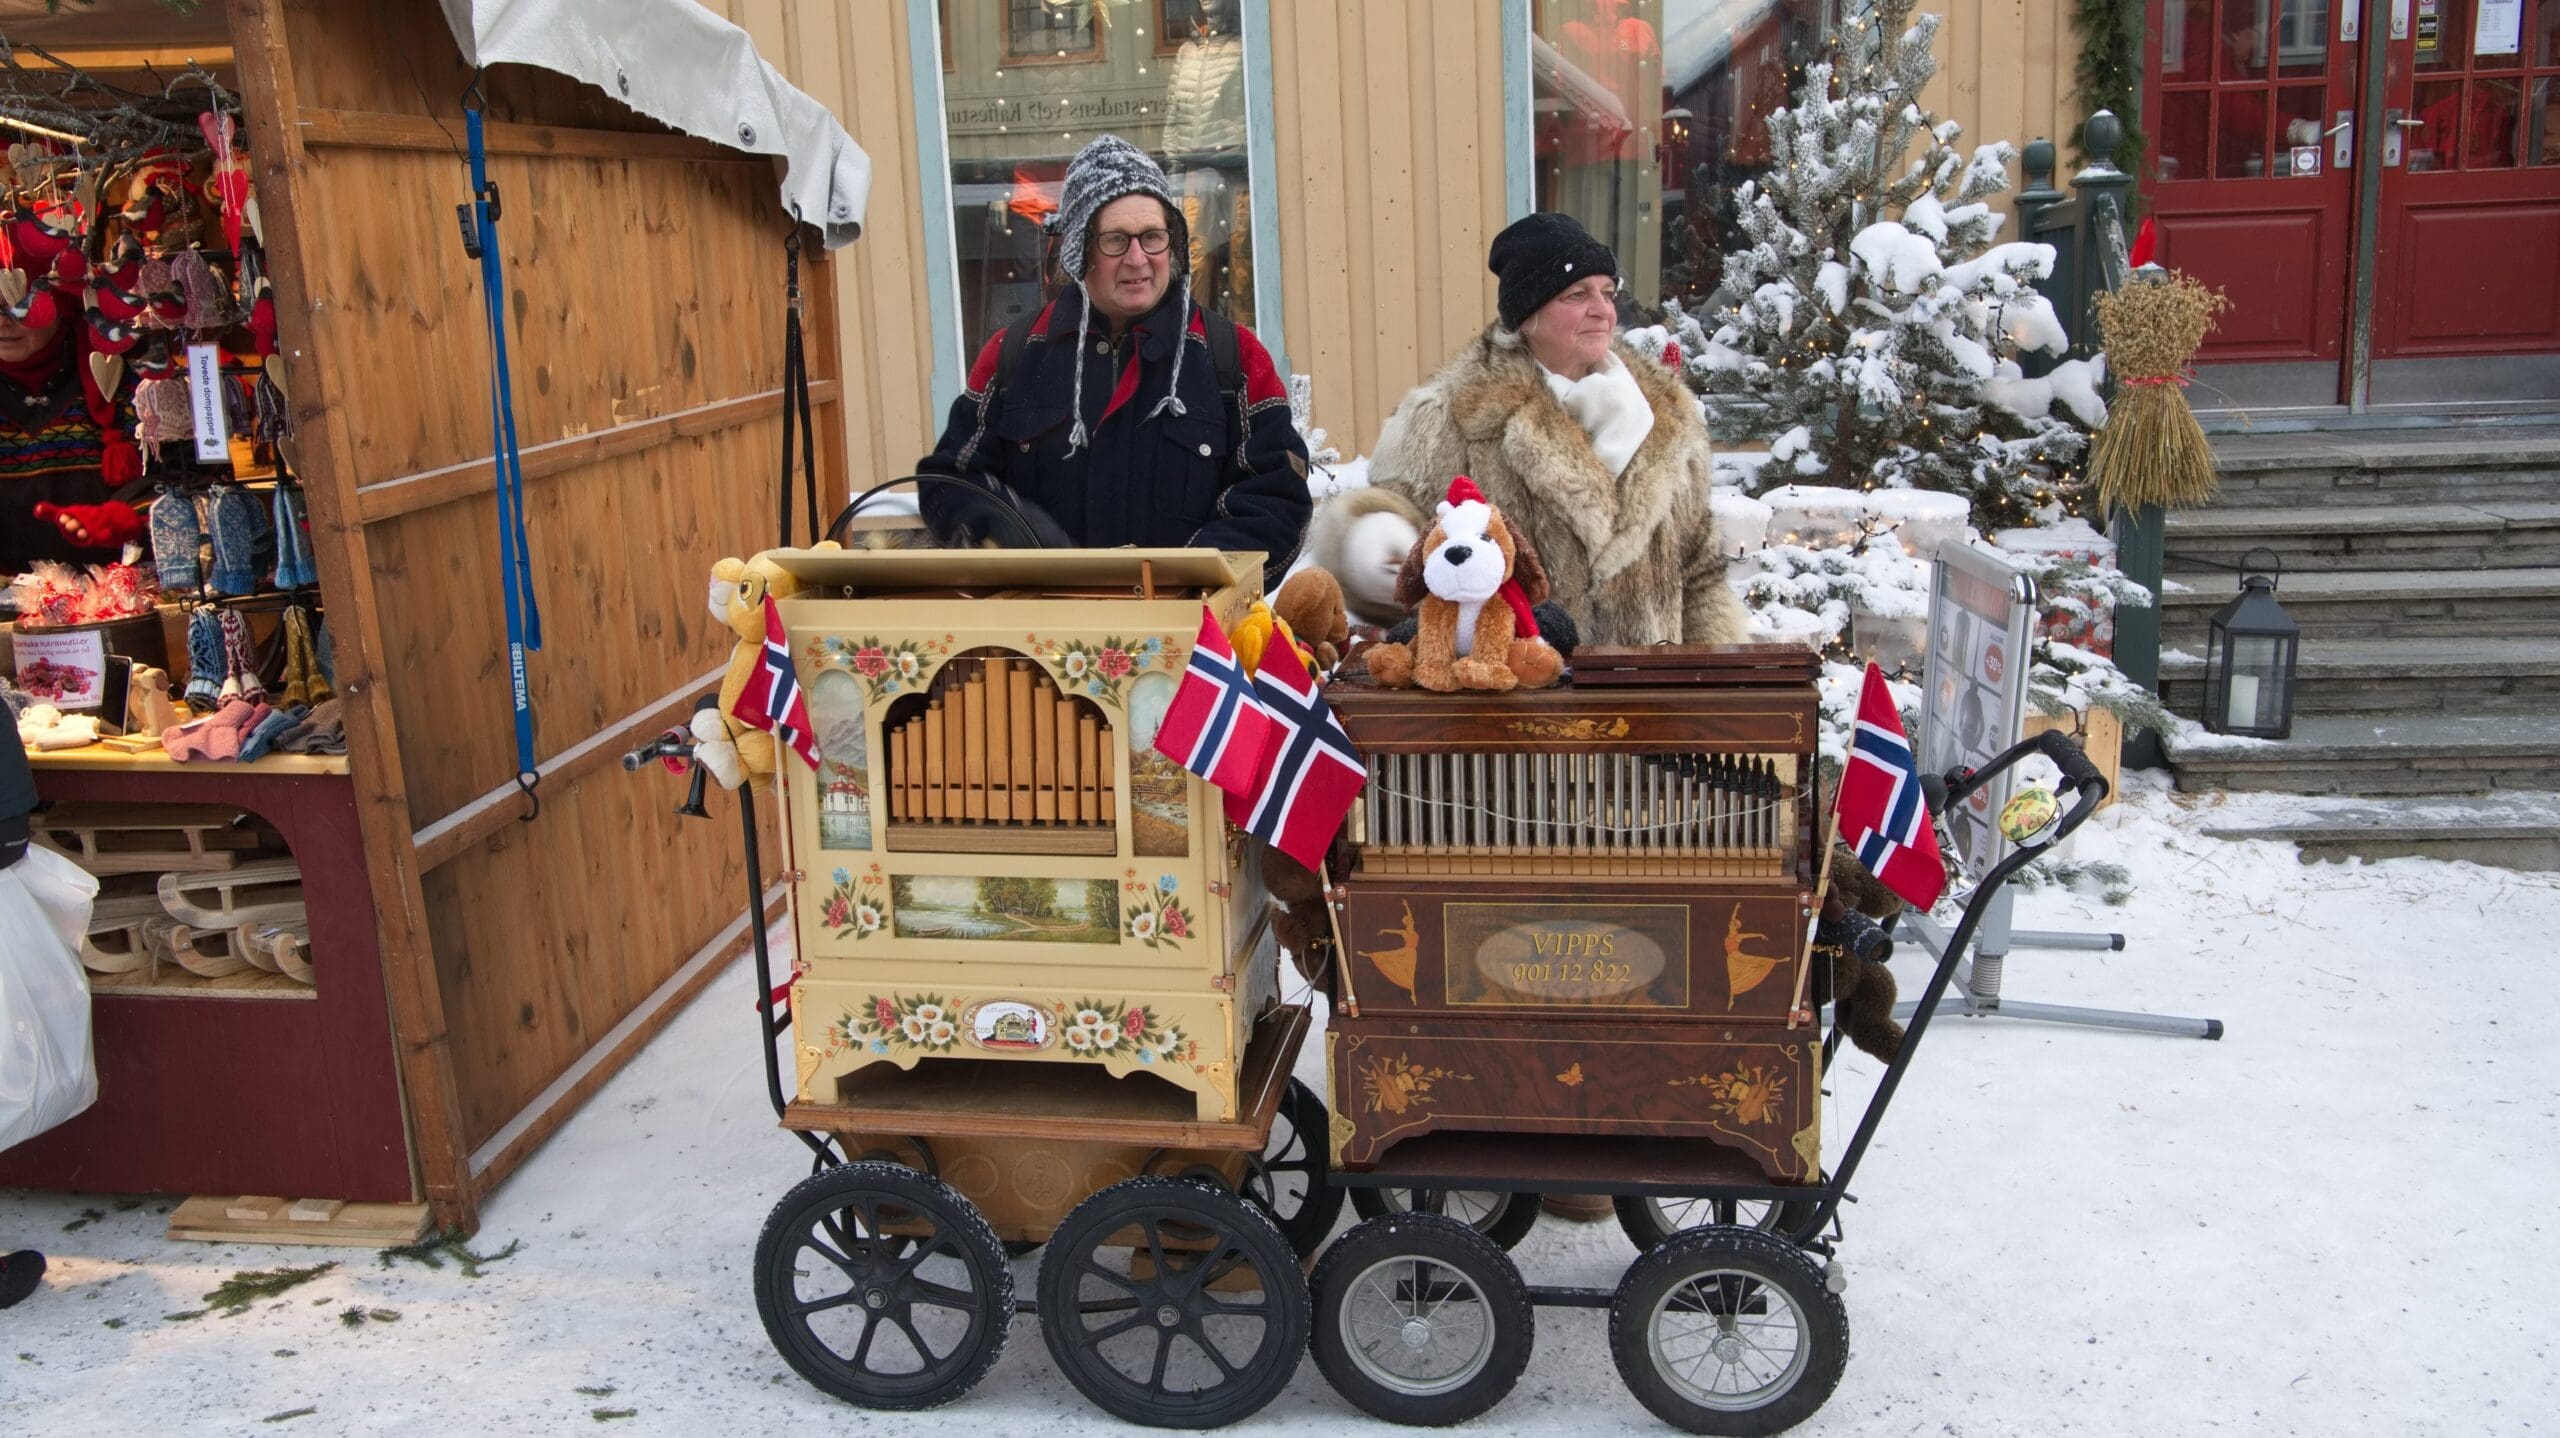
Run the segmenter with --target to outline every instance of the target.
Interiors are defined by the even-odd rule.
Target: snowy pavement
[[[2560,1183],[2560,999],[2549,956],[2560,925],[2560,878],[2425,861],[2303,867],[2284,846],[2216,842],[2197,830],[2278,798],[2198,804],[2150,790],[2103,816],[2078,841],[2079,857],[2127,864],[2137,891],[2127,908],[2048,889],[2023,898],[2023,924],[2125,931],[2124,954],[2020,954],[2008,966],[2009,997],[2224,1018],[2220,1044],[1992,1021],[1947,1022],[1931,1032],[1859,1179],[1842,1249],[1853,1344],[1844,1380],[1807,1434],[2511,1434],[2560,1425],[2550,1320],[2560,1275],[2551,1193]],[[370,1252],[172,1243],[161,1238],[166,1202],[0,1192],[0,1240],[42,1246],[55,1263],[44,1292],[0,1317],[0,1430],[34,1433],[765,1433],[1115,1430],[1060,1378],[1026,1317],[989,1380],[955,1407],[916,1417],[855,1411],[809,1389],[769,1349],[752,1305],[749,1262],[761,1221],[806,1164],[765,1108],[744,970],[726,975],[488,1204],[476,1248],[523,1247],[479,1276],[380,1265]],[[1476,1430],[1509,1433],[1665,1432],[1619,1386],[1599,1313],[1543,1310],[1527,1376]],[[1518,1250],[1531,1282],[1608,1283],[1633,1253],[1614,1226],[1546,1221]],[[1335,1397],[1310,1366],[1242,1432],[1388,1432]],[[237,1316],[183,1317],[232,1273],[337,1258],[340,1268]],[[1835,1069],[1834,1153],[1878,1071],[1853,1051]],[[346,1325],[349,1308],[393,1314]]]

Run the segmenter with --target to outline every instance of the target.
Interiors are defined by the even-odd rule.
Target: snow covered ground
[[[2290,849],[2201,838],[2206,805],[2152,789],[2093,823],[2076,857],[2126,863],[2138,889],[2127,908],[2048,889],[2024,898],[2022,923],[2125,931],[2126,953],[2021,955],[2009,964],[2010,997],[2224,1018],[2219,1044],[1996,1021],[1948,1022],[1932,1031],[1860,1177],[1843,1247],[1853,1344],[1844,1382],[1805,1432],[1852,1434],[2507,1434],[2560,1425],[2551,1322],[2560,1273],[2551,1194],[2560,1183],[2560,991],[2548,959],[2560,920],[2560,878],[2414,860],[2353,867],[2297,866]],[[379,1266],[371,1253],[167,1243],[161,1202],[0,1193],[0,1239],[41,1245],[55,1260],[45,1291],[0,1318],[0,1430],[34,1433],[762,1433],[1112,1430],[1062,1381],[1026,1317],[991,1377],[957,1407],[918,1417],[866,1414],[823,1399],[769,1349],[752,1306],[748,1260],[768,1207],[806,1169],[801,1149],[770,1122],[741,971],[725,976],[492,1200],[477,1247],[523,1246],[483,1275]],[[1663,1430],[1620,1388],[1597,1313],[1543,1310],[1527,1377],[1479,1431],[1564,1434]],[[1532,1281],[1607,1283],[1633,1253],[1614,1227],[1547,1220],[1518,1251]],[[1334,1396],[1310,1366],[1243,1432],[1385,1431]],[[233,1272],[336,1258],[341,1268],[236,1317],[179,1318]],[[1835,1069],[1834,1152],[1878,1070],[1853,1051]],[[398,1315],[346,1327],[354,1306]]]

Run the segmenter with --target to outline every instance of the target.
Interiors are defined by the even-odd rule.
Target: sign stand
[[[1923,774],[1941,774],[1958,767],[1981,768],[2021,738],[2037,596],[2034,577],[1999,550],[1973,541],[1940,550],[1934,576],[1917,753]],[[2012,892],[2005,887],[1991,901],[1966,959],[1961,960],[1937,1013],[1975,1017],[2004,1017],[2213,1040],[2223,1037],[2222,1021],[2003,1000],[2005,961],[2014,948],[2094,952],[2123,951],[2123,935],[2014,929]],[[1996,822],[2014,787],[2013,776],[2005,775],[1945,818],[1960,872],[1977,883],[2010,849]],[[1906,911],[1897,927],[1941,960],[1952,934],[1925,915]],[[1896,1005],[1895,1018],[1906,1021],[1918,1010],[1917,1002]]]

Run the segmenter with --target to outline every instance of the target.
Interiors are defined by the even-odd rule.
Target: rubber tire
[[[1188,1178],[1142,1176],[1111,1185],[1080,1202],[1055,1229],[1043,1258],[1037,1289],[1043,1339],[1060,1371],[1098,1408],[1125,1421],[1153,1427],[1199,1429],[1223,1426],[1257,1413],[1287,1386],[1308,1343],[1309,1309],[1305,1276],[1295,1252],[1265,1210],[1225,1189]],[[1242,1378],[1209,1391],[1215,1402],[1175,1403],[1156,1398],[1101,1360],[1089,1359],[1061,1320],[1077,1313],[1076,1270],[1100,1241],[1149,1212],[1199,1226],[1216,1226],[1262,1277],[1271,1314]]]
[[[1849,1333],[1845,1304],[1826,1284],[1824,1271],[1806,1251],[1770,1234],[1735,1226],[1687,1229],[1638,1259],[1623,1277],[1610,1307],[1609,1341],[1620,1375],[1631,1393],[1660,1420],[1688,1432],[1721,1435],[1771,1435],[1792,1428],[1820,1409],[1839,1383],[1848,1357]],[[1708,1270],[1739,1271],[1784,1292],[1804,1315],[1804,1336],[1809,1348],[1805,1368],[1793,1383],[1754,1408],[1712,1409],[1680,1394],[1654,1364],[1648,1330],[1654,1307],[1679,1284]]]
[[[1810,1220],[1819,1204],[1811,1200],[1786,1200],[1772,1204],[1759,1222],[1745,1224],[1736,1217],[1726,1216],[1722,1204],[1715,1224],[1697,1223],[1674,1229],[1665,1224],[1648,1199],[1621,1194],[1614,1202],[1619,1226],[1640,1253],[1649,1252],[1675,1233],[1711,1226],[1741,1227],[1782,1236],[1790,1234]]]
[[[1281,1166],[1285,1171],[1305,1174],[1308,1193],[1290,1212],[1282,1213],[1277,1205],[1248,1182],[1244,1196],[1268,1212],[1301,1261],[1313,1256],[1331,1234],[1345,1202],[1345,1191],[1330,1184],[1329,1132],[1330,1113],[1322,1099],[1304,1083],[1292,1078],[1283,1097],[1261,1162],[1266,1170],[1272,1168],[1273,1146],[1283,1142],[1282,1123],[1306,1150],[1304,1157]]]
[[[1543,1196],[1534,1193],[1506,1194],[1508,1200],[1472,1226],[1506,1251],[1515,1247],[1537,1225]],[[1412,1212],[1412,1189],[1363,1188],[1352,1189],[1350,1198],[1357,1212],[1365,1219]],[[1403,1197],[1391,1201],[1387,1195],[1392,1193]]]
[[[1316,1365],[1337,1393],[1371,1416],[1407,1426],[1447,1426],[1465,1422],[1495,1408],[1513,1389],[1531,1357],[1535,1338],[1535,1311],[1518,1269],[1503,1249],[1467,1223],[1441,1215],[1408,1213],[1377,1218],[1358,1224],[1328,1248],[1315,1270],[1311,1285],[1314,1316],[1312,1350]],[[1403,1257],[1428,1258],[1460,1271],[1482,1296],[1494,1324],[1494,1342],[1484,1367],[1462,1385],[1443,1393],[1418,1395],[1391,1388],[1362,1371],[1343,1332],[1343,1310],[1352,1284],[1376,1264]]]
[[[768,1217],[755,1254],[754,1291],[758,1311],[776,1351],[809,1383],[834,1397],[869,1408],[898,1411],[930,1410],[959,1398],[980,1382],[1000,1358],[1015,1309],[1011,1272],[991,1226],[965,1198],[938,1179],[901,1164],[872,1161],[842,1165],[808,1177],[784,1195]],[[866,1385],[853,1377],[835,1351],[808,1329],[805,1315],[796,1318],[781,1311],[804,1240],[822,1213],[840,1212],[855,1196],[865,1194],[887,1199],[927,1217],[970,1271],[977,1290],[990,1300],[973,1314],[967,1352],[932,1384]],[[920,1240],[902,1238],[892,1260],[912,1251]]]

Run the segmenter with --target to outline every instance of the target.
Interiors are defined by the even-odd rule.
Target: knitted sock
[[[280,690],[282,702],[293,707],[310,703],[314,664],[311,657],[311,644],[308,613],[298,605],[286,609],[284,616],[285,655]]]
[[[223,681],[224,643],[218,619],[210,609],[199,609],[190,616],[188,627],[188,653],[189,673],[184,695],[189,705],[199,710],[210,710],[218,705]]]
[[[222,611],[219,622],[223,649],[224,677],[220,692],[227,698],[235,695],[253,700],[263,700],[265,689],[249,626],[244,615],[236,610]]]
[[[174,490],[164,491],[151,507],[149,527],[154,565],[164,593],[195,589],[202,581],[202,548],[206,536],[193,499]]]
[[[327,619],[322,617],[313,635],[313,657],[315,678],[312,687],[312,697],[315,705],[332,697],[334,690],[334,667],[333,640]]]
[[[253,502],[239,485],[215,485],[208,503],[209,525],[212,537],[214,559],[209,587],[217,594],[242,595],[255,592],[257,585],[254,562],[257,537],[257,518]]]

